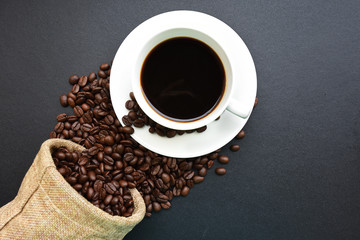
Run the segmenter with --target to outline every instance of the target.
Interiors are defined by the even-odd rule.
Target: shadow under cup
[[[169,29],[156,34],[145,43],[140,52],[135,65],[135,75],[132,82],[133,90],[138,103],[142,110],[153,120],[166,127],[182,130],[194,129],[206,125],[214,120],[221,115],[221,114],[226,108],[230,99],[233,83],[231,66],[228,58],[222,47],[210,36],[200,31],[188,28],[176,28],[172,29]],[[190,119],[184,119],[172,118],[167,116],[153,106],[147,97],[142,86],[141,80],[141,76],[144,63],[151,52],[164,42],[171,39],[175,39],[177,38],[183,38],[194,39],[200,41],[214,52],[220,60],[224,74],[223,89],[218,101],[208,109],[206,113],[196,118]],[[187,127],[191,124],[191,128]]]

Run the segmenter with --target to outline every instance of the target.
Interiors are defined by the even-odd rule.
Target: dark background
[[[69,91],[68,77],[75,73],[81,75],[96,71],[101,63],[108,62],[113,58],[120,44],[130,31],[143,21],[157,14],[171,10],[182,9],[196,10],[211,14],[227,23],[242,37],[252,54],[257,69],[259,104],[245,127],[247,137],[240,141],[241,151],[232,154],[226,146],[224,152],[230,155],[231,160],[227,167],[228,173],[221,178],[210,170],[205,182],[195,186],[186,198],[180,197],[171,202],[173,207],[141,222],[125,239],[360,239],[360,14],[360,1],[266,1],[224,1],[10,1],[0,0],[0,135],[0,207],[14,198],[23,178],[42,142],[47,139],[56,122],[56,115],[65,111],[59,104],[59,96]]]

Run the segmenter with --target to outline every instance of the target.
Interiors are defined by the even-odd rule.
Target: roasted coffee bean
[[[194,176],[193,179],[194,183],[199,183],[203,181],[204,181],[204,177],[200,176]]]
[[[68,97],[64,94],[60,96],[60,103],[63,107],[67,107],[68,105]]]
[[[205,167],[203,167],[198,171],[198,175],[202,177],[205,177],[207,173],[207,171]]]
[[[133,92],[131,92],[130,91],[129,96],[131,99],[131,100],[135,101],[135,97]]]
[[[165,183],[169,183],[171,178],[170,179],[170,175],[166,173],[162,173],[161,177],[164,182]]]
[[[102,64],[101,63],[100,68],[103,72],[104,71],[108,70],[110,67],[110,65],[106,63]]]
[[[109,183],[105,184],[105,187],[104,187],[107,193],[108,192],[110,194],[114,194],[116,191],[117,190],[115,186],[111,183]]]
[[[122,122],[123,122],[125,126],[131,126],[132,124],[131,120],[130,119],[127,115],[126,115],[122,117]]]
[[[77,131],[81,128],[81,124],[77,121],[73,123],[71,127],[71,128],[73,131]]]
[[[106,78],[107,76],[105,72],[101,70],[99,70],[97,74],[100,78]]]
[[[229,161],[229,157],[225,155],[220,155],[218,158],[218,162],[220,162],[222,164],[227,164]]]
[[[89,187],[86,194],[87,199],[92,199],[94,195],[95,192],[93,188],[91,187]]]
[[[129,134],[130,134],[134,133],[134,129],[133,128],[129,126],[125,126],[124,128],[123,126],[123,132]]]
[[[113,198],[113,195],[107,195],[104,200],[105,201],[103,201],[105,205],[109,205]]]
[[[75,105],[75,100],[71,98],[68,98],[67,101],[69,106],[73,108],[74,106],[75,108],[76,103]]]
[[[51,131],[49,137],[50,139],[55,138],[56,138],[57,135],[55,131]]]
[[[123,158],[125,162],[129,162],[134,159],[134,154],[132,153],[126,153]]]
[[[145,124],[143,120],[139,119],[137,119],[133,121],[133,125],[138,128],[140,128],[144,127]]]
[[[67,115],[64,113],[60,114],[57,116],[57,121],[60,122],[65,122],[67,119]],[[64,126],[65,128],[65,125]]]
[[[190,188],[188,186],[184,186],[181,190],[181,195],[183,196],[187,196],[189,194]]]
[[[89,171],[87,175],[90,181],[95,181],[96,179],[96,175],[94,171]]]
[[[79,106],[75,106],[73,110],[75,116],[77,117],[81,117],[84,113],[83,109]]]
[[[88,81],[91,83],[96,79],[96,75],[93,71],[92,73],[90,73],[88,77]]]
[[[69,83],[72,85],[76,84],[77,82],[78,84],[79,78],[78,76],[74,74],[75,75],[70,76],[69,79]]]
[[[137,119],[137,115],[136,112],[132,111],[131,110],[128,114],[128,117],[133,121]]]
[[[114,119],[112,115],[111,117],[110,113],[108,116],[107,114],[105,118],[104,119],[105,123],[108,125],[110,125],[114,123]]]
[[[176,134],[176,130],[169,129],[166,134],[167,137],[170,138],[174,137]]]
[[[80,86],[78,84],[74,84],[72,88],[71,92],[74,94],[78,93],[80,89]]]
[[[78,83],[80,87],[84,87],[87,83],[88,81],[88,77],[86,76],[82,76],[82,78],[81,76],[78,82]]]
[[[184,173],[184,178],[187,180],[192,179],[194,175],[194,171],[188,171]]]
[[[203,127],[197,129],[196,131],[199,133],[200,133],[204,132],[207,128],[207,126],[203,126]]]
[[[240,150],[240,146],[238,144],[234,144],[230,146],[230,150],[234,152],[238,152],[236,151]]]
[[[104,148],[104,152],[105,154],[110,156],[111,155],[113,151],[111,146],[107,146]]]
[[[113,165],[114,164],[114,160],[109,156],[105,155],[103,159],[104,163],[108,165]]]
[[[159,212],[161,209],[161,205],[157,202],[153,202],[152,204],[152,208],[155,212]]]
[[[215,170],[216,174],[221,175],[227,174],[226,173],[226,169],[224,168],[216,168]]]
[[[133,108],[135,104],[135,102],[131,100],[129,100],[125,103],[125,107],[129,110],[133,109]]]
[[[211,160],[209,161],[208,161],[207,165],[208,169],[212,168],[213,164],[214,166],[214,162],[215,161]]]
[[[86,112],[89,111],[91,108],[88,104],[84,103],[81,105],[81,107],[85,113]]]
[[[67,117],[67,121],[70,123],[72,123],[78,120],[78,119],[79,118],[74,115],[68,115]]]
[[[236,136],[235,138],[240,139],[244,138],[245,136],[245,131],[243,130],[241,130]]]
[[[89,158],[83,155],[83,156],[80,157],[78,163],[80,166],[84,166],[85,165],[89,162]]]
[[[114,137],[113,137],[110,135],[109,135],[105,137],[104,141],[106,145],[113,145],[115,142]]]
[[[55,125],[54,130],[56,133],[61,133],[64,129],[64,123],[63,122],[59,122]]]
[[[76,191],[80,191],[82,189],[82,185],[80,184],[76,184],[72,186]]]

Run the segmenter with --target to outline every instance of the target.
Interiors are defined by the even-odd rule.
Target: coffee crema
[[[187,122],[197,120],[207,115],[217,106],[221,99],[225,89],[225,79],[226,77],[224,67],[220,59],[214,50],[204,43],[196,39],[187,37],[176,37],[164,41],[160,43],[152,49],[146,57],[142,66],[140,79],[143,93],[149,104],[154,110],[162,116],[168,119],[181,122]]]

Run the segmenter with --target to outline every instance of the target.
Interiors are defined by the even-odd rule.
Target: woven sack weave
[[[4,206],[0,208],[0,239],[121,239],[139,223],[143,219],[145,212],[145,204],[139,192],[135,189],[130,189],[134,202],[134,211],[131,217],[127,217],[113,216],[107,213],[93,205],[71,187],[56,169],[51,154],[54,149],[61,147],[65,147],[71,151],[76,150],[84,150],[81,146],[70,141],[58,139],[50,139],[43,143],[33,163],[25,176],[15,199]]]

